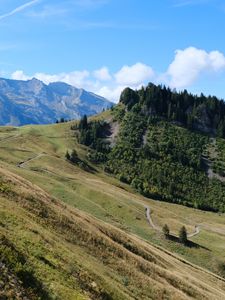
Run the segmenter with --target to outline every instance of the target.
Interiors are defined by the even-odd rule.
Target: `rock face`
[[[109,107],[113,104],[104,98],[97,95],[61,82],[51,83],[48,85],[34,78],[32,80],[24,81],[5,79],[0,79],[0,125],[10,125],[17,126],[29,124],[45,124],[52,123],[61,118],[70,119],[78,119],[84,114],[89,115],[96,114]]]

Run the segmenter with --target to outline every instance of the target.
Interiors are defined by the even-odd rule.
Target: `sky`
[[[0,76],[20,80],[26,80],[36,77],[47,84],[56,81],[63,81],[79,88],[83,88],[117,102],[121,92],[127,86],[136,89],[150,82],[157,84],[164,84],[178,90],[186,89],[195,94],[203,93],[225,98],[225,0],[219,0],[62,0],[0,0]]]

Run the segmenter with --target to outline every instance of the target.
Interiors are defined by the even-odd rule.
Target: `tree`
[[[85,114],[81,119],[79,123],[79,129],[82,130],[86,130],[88,127],[88,122],[87,117]]]
[[[167,238],[168,238],[170,234],[170,230],[167,224],[165,224],[162,229],[163,233],[166,239]]]
[[[78,155],[76,151],[77,150],[72,150],[72,152],[70,156],[70,161],[74,163],[77,163],[79,160]]]
[[[186,244],[187,242],[187,231],[185,227],[186,226],[182,226],[179,232],[179,239],[182,244]]]
[[[70,157],[70,155],[68,151],[68,149],[65,155],[65,158],[68,160],[72,159]]]
[[[139,96],[137,92],[129,88],[126,88],[121,94],[120,99],[120,103],[122,103],[126,105],[129,111],[136,103],[138,103],[140,99],[139,100]]]
[[[218,125],[217,131],[217,135],[222,138],[225,136],[225,121],[221,120]]]

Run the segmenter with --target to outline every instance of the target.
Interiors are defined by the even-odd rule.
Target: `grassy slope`
[[[115,247],[120,247],[128,238],[137,244],[135,248],[154,252],[154,258],[159,257],[156,263],[166,277],[165,269],[182,278],[178,288],[186,284],[187,276],[191,276],[190,282],[199,280],[198,287],[202,286],[202,281],[206,282],[210,287],[205,288],[205,296],[210,299],[208,292],[215,283],[222,286],[221,282],[203,272],[184,264],[161,250],[157,250],[152,245],[176,252],[181,257],[224,276],[225,246],[225,221],[223,216],[171,204],[153,201],[133,193],[130,188],[99,172],[95,174],[90,174],[64,161],[65,150],[76,148],[80,157],[84,157],[85,149],[76,144],[69,129],[69,123],[49,126],[28,126],[17,129],[4,128],[0,129],[0,138],[1,142],[0,153],[2,172],[6,172],[6,169],[23,177],[34,183],[53,196],[97,218],[92,218],[76,210],[76,222],[79,214],[80,223],[86,217],[92,226],[87,228],[87,232],[94,230],[97,223],[101,228],[100,232],[107,241],[110,235],[110,241],[116,242]],[[83,299],[84,289],[93,297],[103,297],[104,291],[113,295],[113,299],[126,299],[125,293],[132,298],[145,299],[151,295],[158,295],[158,299],[164,299],[169,292],[171,283],[167,287],[168,292],[163,289],[161,283],[156,284],[158,288],[156,292],[149,288],[153,282],[152,266],[147,271],[138,266],[129,271],[130,264],[127,254],[132,256],[133,247],[128,246],[131,251],[125,250],[126,254],[122,261],[116,250],[109,250],[118,254],[109,255],[104,244],[97,255],[93,247],[90,250],[86,240],[81,242],[85,247],[66,241],[62,232],[56,232],[49,229],[50,219],[46,221],[48,226],[43,226],[41,218],[33,220],[28,212],[21,208],[20,202],[16,203],[12,214],[12,200],[1,198],[1,214],[6,217],[5,226],[12,226],[6,230],[3,226],[2,232],[19,247],[23,253],[25,244],[29,242],[32,248],[28,254],[40,276],[46,266],[40,263],[40,259],[35,261],[35,251],[41,251],[40,257],[52,256],[60,257],[54,272],[50,267],[46,280],[48,288],[65,299]],[[198,246],[190,248],[164,239],[160,234],[151,229],[145,219],[144,204],[150,205],[153,212],[152,218],[157,225],[168,224],[174,233],[178,231],[181,225],[186,225],[189,231],[194,231],[194,224],[201,224],[201,233],[192,239]],[[76,275],[75,283],[72,277],[68,275],[73,260],[80,269],[85,270],[90,278],[88,286],[84,288],[80,275],[80,270]],[[25,165],[26,169],[15,167],[18,163],[38,155],[43,154],[38,159],[34,160]],[[100,264],[100,259],[102,252],[107,253],[105,265]],[[47,238],[55,242],[50,249],[43,241]],[[200,287],[199,294],[191,295],[200,300],[203,293]],[[40,236],[31,232],[33,228],[44,234]],[[177,292],[177,298],[185,299],[186,290],[182,296]],[[58,220],[61,214],[60,207],[56,207]],[[141,286],[139,281],[147,282],[148,288]],[[99,289],[100,285],[104,290],[96,292],[91,289]],[[64,209],[65,215],[70,214],[69,208]],[[225,294],[218,296],[218,300],[225,298]],[[138,279],[135,281],[131,273],[136,274]],[[92,235],[98,236],[99,228]],[[151,277],[143,277],[143,271]],[[117,288],[111,289],[110,282]],[[138,252],[137,259],[143,259]],[[111,237],[115,233],[120,238]],[[23,239],[18,240],[18,232]],[[120,295],[115,295],[116,291],[120,291]],[[35,245],[38,240],[40,248]],[[26,220],[28,224],[23,223],[22,220]],[[119,250],[119,252],[124,250],[124,246]],[[96,287],[96,277],[99,281]],[[71,287],[71,280],[75,284]],[[123,229],[119,232],[116,228]],[[164,277],[163,282],[168,282]],[[144,266],[149,265],[145,261]],[[115,268],[111,273],[111,267]],[[216,295],[212,289],[210,292]],[[12,235],[13,229],[16,234]],[[151,243],[146,244],[143,240]]]

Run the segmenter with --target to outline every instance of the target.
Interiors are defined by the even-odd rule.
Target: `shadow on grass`
[[[192,241],[188,240],[187,241],[185,244],[181,243],[178,237],[173,235],[169,235],[167,238],[167,240],[169,240],[177,243],[182,244],[187,247],[192,248],[197,248],[206,249],[204,250],[210,251],[210,249],[206,247],[200,245]]]

